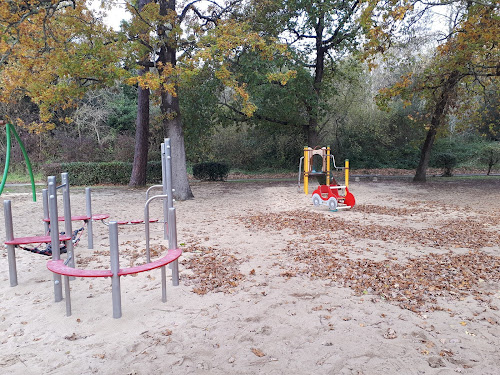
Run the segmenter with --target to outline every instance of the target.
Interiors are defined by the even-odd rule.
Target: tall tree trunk
[[[426,173],[428,166],[429,161],[432,148],[437,132],[437,130],[441,123],[437,123],[435,126],[431,121],[431,126],[428,131],[424,143],[422,147],[421,152],[419,163],[417,167],[415,175],[413,179],[414,182],[426,182]]]
[[[322,13],[319,17],[315,30],[316,34],[316,58],[314,70],[314,76],[313,89],[316,102],[307,108],[309,120],[307,126],[307,132],[306,134],[308,145],[314,147],[319,146],[320,138],[318,124],[319,126],[319,109],[321,102],[321,95],[322,83],[324,75],[324,64],[326,51],[323,46],[324,16]]]
[[[440,94],[435,103],[430,126],[425,140],[421,150],[421,154],[419,163],[417,167],[415,175],[413,179],[414,182],[426,182],[426,173],[430,158],[432,147],[435,140],[438,129],[441,127],[447,108],[450,103],[452,97],[457,84],[461,78],[458,71],[453,71],[442,85]]]
[[[190,187],[187,174],[185,147],[184,137],[178,96],[166,90],[162,90],[161,95],[161,109],[165,134],[171,139],[172,151],[172,171],[173,179],[172,184],[174,191],[174,198],[178,200],[184,200],[193,198],[193,194]],[[169,37],[169,31],[165,28],[159,28],[158,33],[164,41],[158,56],[158,60],[161,64],[159,68],[159,73],[161,77],[163,68],[169,65],[176,67],[176,58],[177,48],[175,39]],[[166,16],[169,11],[175,11],[176,4],[176,0],[160,0],[160,15]],[[176,84],[175,90],[178,92],[178,88]]]
[[[319,145],[320,140],[318,132],[318,118],[317,118],[315,106],[311,106],[307,105],[306,109],[308,113],[308,123],[303,126],[303,132],[306,142],[309,147],[315,147]]]
[[[138,89],[138,102],[136,124],[134,158],[131,177],[129,182],[129,186],[142,186],[146,185],[146,178],[148,154],[149,142],[149,123],[150,119],[149,102],[149,89],[144,89],[139,86]],[[139,71],[139,75],[141,76],[148,72],[149,68],[147,68],[149,61],[143,61],[145,68]],[[139,11],[141,11],[144,6],[152,0],[139,0]]]
[[[148,155],[149,141],[149,89],[142,89],[139,85],[138,90],[138,101],[136,125],[135,141],[134,158],[132,172],[129,184],[129,186],[144,186],[146,183],[146,175]],[[138,75],[143,75],[147,70],[141,70]]]

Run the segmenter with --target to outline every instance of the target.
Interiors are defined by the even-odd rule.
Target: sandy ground
[[[65,302],[54,303],[51,273],[46,268],[47,257],[17,250],[18,287],[9,287],[6,251],[0,256],[0,374],[455,374],[500,374],[500,180],[437,182],[418,186],[405,181],[352,181],[351,190],[358,202],[352,211],[330,212],[326,206],[313,207],[310,197],[299,192],[293,182],[255,182],[193,183],[194,201],[176,202],[179,242],[184,249],[180,267],[180,286],[168,285],[168,302],[161,303],[160,270],[121,278],[123,318],[112,319],[111,290],[109,279],[76,279],[72,284],[73,316],[65,317]],[[145,191],[106,187],[93,189],[94,213],[106,213],[119,220],[142,218]],[[8,192],[1,197],[12,200],[15,236],[42,235],[42,205],[23,192]],[[88,250],[85,233],[76,249],[79,268],[107,268],[109,264],[107,226],[95,222],[95,250]],[[120,226],[121,265],[126,266],[143,262],[144,226]],[[72,214],[84,214],[83,188],[72,189]],[[164,252],[161,223],[152,225],[152,243],[157,253]],[[151,217],[160,217],[160,207],[153,206]],[[0,226],[0,239],[6,237],[3,222]]]

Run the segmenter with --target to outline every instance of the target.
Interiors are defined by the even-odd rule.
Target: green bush
[[[471,168],[477,167],[477,156],[484,144],[482,140],[472,136],[455,136],[451,138],[450,137],[439,139],[435,142],[432,152],[434,156],[437,156],[443,153],[453,154],[457,160],[457,166],[464,167],[462,166],[473,167]],[[437,159],[431,157],[431,164]],[[442,165],[431,165],[436,167],[442,167]]]
[[[204,163],[200,163],[193,166],[193,174],[194,178],[201,180],[218,181],[222,181],[226,179],[230,169],[228,165],[222,163],[212,162],[206,162]]]
[[[444,169],[443,176],[448,177],[452,176],[452,170],[457,164],[457,158],[454,154],[445,152],[441,153],[440,153],[435,156],[435,165]]]
[[[89,185],[104,184],[127,185],[129,182],[132,170],[132,163],[120,162],[104,162],[100,163],[94,162],[90,163],[76,162],[71,163],[59,163],[49,164],[42,167],[43,173],[45,177],[53,175],[59,177],[60,173],[65,172],[69,173],[70,185]],[[162,173],[161,162],[158,161],[148,162],[147,169],[147,183],[154,183],[162,180]]]
[[[479,154],[479,160],[484,163],[488,165],[487,175],[490,175],[492,169],[496,164],[500,162],[500,144],[490,143],[492,144],[488,144],[482,148]]]

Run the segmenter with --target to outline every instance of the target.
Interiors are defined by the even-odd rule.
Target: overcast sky
[[[131,14],[127,12],[124,6],[124,2],[118,2],[108,14],[108,16],[104,19],[105,23],[117,30],[120,28],[120,24],[123,19],[129,19]],[[100,0],[87,0],[88,5],[89,3],[90,8],[98,10],[101,2]]]

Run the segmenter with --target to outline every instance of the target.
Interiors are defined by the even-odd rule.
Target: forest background
[[[308,1],[244,0],[210,1],[138,0],[124,2],[130,17],[116,30],[106,25],[105,17],[119,2],[103,1],[99,10],[84,1],[32,0],[8,0],[0,4],[0,118],[15,123],[36,170],[41,171],[48,165],[66,162],[122,162],[130,164],[129,185],[138,186],[146,184],[146,162],[160,160],[159,145],[167,135],[173,140],[175,176],[182,176],[175,187],[180,200],[191,197],[187,174],[196,163],[212,161],[227,163],[232,169],[253,172],[296,171],[304,146],[331,146],[338,164],[349,158],[352,168],[397,168],[415,170],[415,181],[425,181],[427,167],[463,166],[490,171],[500,160],[500,17],[500,6],[496,0],[441,0],[432,2],[405,0],[332,0]],[[21,150],[13,148],[11,169],[24,172]],[[0,128],[0,159],[6,155],[5,130]]]

